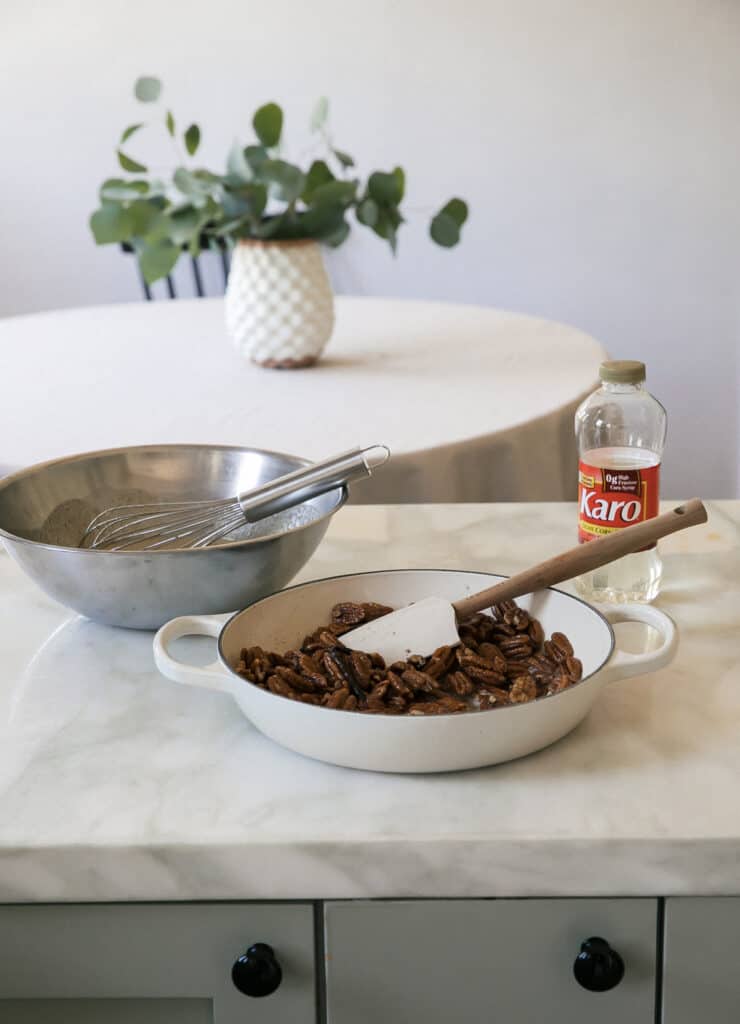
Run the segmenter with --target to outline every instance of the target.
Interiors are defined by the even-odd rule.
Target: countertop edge
[[[42,848],[0,847],[0,903],[90,902],[248,900],[257,901],[348,899],[459,898],[727,896],[740,895],[740,839],[730,838],[673,840],[618,839],[578,841],[567,838],[534,842],[477,840],[393,841],[369,843],[362,841],[214,845],[52,846]]]

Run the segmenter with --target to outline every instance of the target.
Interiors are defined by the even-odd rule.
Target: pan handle
[[[213,615],[194,615],[178,617],[169,621],[158,630],[153,641],[154,660],[159,671],[168,678],[180,683],[198,686],[217,691],[231,693],[231,673],[217,660],[204,667],[195,666],[179,660],[171,654],[170,647],[173,642],[182,637],[192,635],[203,635],[217,638],[229,616]]]
[[[648,605],[634,603],[607,609],[603,607],[598,608],[613,625],[622,622],[641,622],[650,626],[659,633],[662,641],[656,649],[638,654],[627,652],[616,647],[605,667],[601,670],[606,677],[607,682],[649,673],[664,667],[672,661],[678,648],[678,631],[672,619],[665,613]]]

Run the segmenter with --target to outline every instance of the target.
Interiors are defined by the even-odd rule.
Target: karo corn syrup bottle
[[[601,364],[599,374],[602,385],[580,405],[574,418],[579,451],[578,494],[578,539],[582,543],[658,515],[660,465],[665,441],[667,420],[665,408],[645,389],[645,364],[637,361],[609,361]],[[577,591],[587,599],[604,602],[652,601],[659,592],[662,575],[662,561],[654,543],[648,548],[584,575],[574,581]]]

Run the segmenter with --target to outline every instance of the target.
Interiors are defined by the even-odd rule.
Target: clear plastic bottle
[[[658,515],[660,465],[665,441],[667,421],[665,408],[645,389],[645,364],[635,361],[608,361],[600,366],[601,386],[580,405],[576,413],[575,426],[579,451],[578,528],[580,543]],[[652,601],[659,592],[662,575],[662,562],[656,545],[577,578],[574,582],[579,593],[588,599],[603,602]]]

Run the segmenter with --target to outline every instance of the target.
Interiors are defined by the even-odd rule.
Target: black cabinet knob
[[[600,992],[607,991],[615,987],[622,980],[624,973],[624,963],[620,955],[610,947],[609,942],[595,936],[582,943],[581,950],[574,963],[573,971],[576,979],[581,986],[589,991]]]
[[[249,947],[234,963],[231,974],[233,983],[240,992],[251,997],[262,997],[272,994],[279,986],[282,980],[282,969],[271,946],[264,943],[258,943]]]

